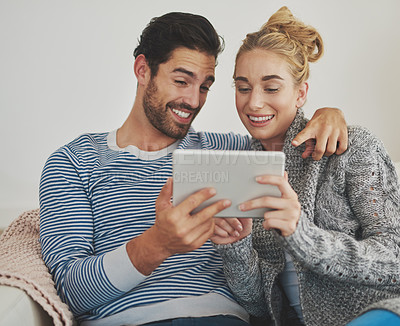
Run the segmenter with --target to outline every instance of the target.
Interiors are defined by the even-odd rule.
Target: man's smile
[[[179,123],[186,124],[191,123],[193,119],[196,114],[196,110],[191,110],[184,108],[182,108],[172,107],[168,105],[168,107],[172,113],[174,117]]]
[[[192,113],[176,109],[172,109],[172,111],[180,117],[185,119],[189,117],[191,114]]]

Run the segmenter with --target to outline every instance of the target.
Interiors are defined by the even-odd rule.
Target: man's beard
[[[158,90],[152,78],[147,87],[143,99],[143,106],[145,114],[152,125],[158,130],[168,137],[175,139],[182,139],[186,136],[191,124],[181,124],[175,121],[170,117],[169,108],[182,109],[186,109],[191,111],[193,115],[192,122],[199,111],[199,108],[193,109],[189,105],[182,103],[177,103],[173,101],[167,103],[164,108],[161,101],[158,97]]]

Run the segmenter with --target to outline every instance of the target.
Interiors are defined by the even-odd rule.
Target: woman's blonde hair
[[[283,56],[288,63],[296,85],[299,85],[307,80],[309,76],[309,62],[315,62],[323,55],[323,42],[321,36],[314,27],[306,25],[301,21],[294,17],[290,10],[285,5],[271,16],[267,23],[264,24],[258,32],[249,33],[244,40],[236,56],[236,63],[241,55],[246,52],[256,49],[263,49],[268,50]]]

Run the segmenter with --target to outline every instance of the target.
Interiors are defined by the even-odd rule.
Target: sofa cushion
[[[22,290],[18,288],[4,285],[0,285],[0,325],[15,326],[50,326],[54,325],[52,319],[42,308],[38,303],[34,301]]]
[[[25,212],[10,224],[0,237],[0,284],[15,287],[23,290],[32,299],[40,305],[43,309],[53,320],[54,326],[72,326],[74,322],[72,314],[65,303],[63,303],[57,294],[52,277],[42,259],[39,238],[39,209]],[[19,324],[24,326],[24,323]]]

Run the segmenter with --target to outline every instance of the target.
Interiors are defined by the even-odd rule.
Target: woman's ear
[[[144,55],[140,54],[135,60],[134,65],[134,72],[138,81],[138,84],[142,85],[146,85],[151,76],[150,68]]]
[[[298,96],[296,102],[296,107],[298,108],[302,107],[305,103],[307,98],[308,88],[308,84],[309,83],[305,82],[301,84],[298,90]]]

